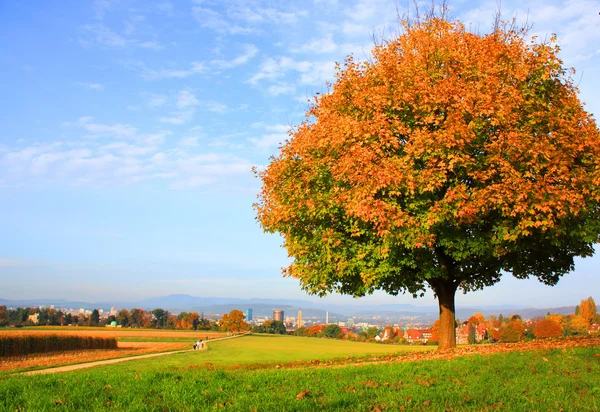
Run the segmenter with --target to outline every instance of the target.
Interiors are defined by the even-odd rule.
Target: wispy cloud
[[[193,62],[189,64],[189,67],[185,68],[174,68],[152,69],[149,68],[144,64],[140,62],[135,62],[127,65],[135,70],[139,71],[142,77],[147,80],[151,80],[174,79],[174,78],[181,79],[185,78],[205,72],[206,68],[202,62]]]
[[[104,86],[102,84],[96,83],[89,83],[79,82],[78,85],[87,89],[97,91],[102,91],[104,90]]]
[[[108,125],[94,122],[94,118],[89,116],[81,117],[74,123],[65,123],[62,125],[69,126],[75,124],[90,133],[89,137],[94,137],[109,136],[119,138],[133,137],[137,132],[137,128],[130,125],[117,123],[118,124]]]
[[[335,61],[326,62],[310,61],[298,61],[286,56],[277,58],[269,58],[263,61],[258,72],[250,78],[249,83],[256,84],[260,81],[264,80],[273,81],[278,81],[288,75],[288,73],[294,73],[299,74],[299,83],[307,85],[322,85],[327,80],[332,79],[335,72]],[[271,91],[275,93],[282,91],[275,88]]]
[[[194,95],[194,94],[187,90],[181,90],[178,95],[177,100],[177,107],[181,109],[196,105],[200,102],[198,100]]]
[[[196,111],[192,109],[187,109],[189,110],[185,110],[170,112],[167,116],[159,117],[159,122],[175,125],[182,125],[192,120]]]
[[[162,106],[166,103],[167,99],[167,97],[163,95],[159,94],[149,93],[142,93],[141,95],[145,100],[145,105],[150,108],[157,108]]]
[[[213,30],[222,33],[242,35],[246,35],[259,33],[261,31],[254,28],[242,26],[229,21],[228,19],[224,17],[218,12],[208,8],[202,7],[192,7],[192,14],[201,27]]]
[[[211,112],[218,113],[224,113],[230,110],[226,104],[214,101],[206,101],[204,102],[203,103],[203,107],[207,110]]]
[[[242,65],[246,63],[252,59],[258,53],[258,49],[254,44],[249,44],[244,47],[243,53],[236,57],[230,60],[214,60],[210,63],[218,68],[231,68]]]
[[[289,137],[290,126],[281,124],[267,125],[263,123],[256,123],[252,126],[256,128],[262,128],[266,132],[259,137],[252,137],[248,139],[255,147],[261,150],[268,150],[281,144],[286,141]]]
[[[82,29],[91,36],[91,39],[96,43],[106,47],[115,48],[119,48],[136,47],[154,50],[161,50],[165,47],[155,40],[141,40],[129,37],[124,34],[120,34],[114,31],[102,23],[83,25]],[[88,40],[84,39],[82,43],[89,44]]]
[[[272,85],[267,88],[267,92],[271,95],[273,96],[277,96],[285,94],[292,94],[296,92],[296,88],[295,84],[291,83],[277,83],[279,84]]]
[[[293,48],[290,50],[294,53],[326,54],[335,52],[338,48],[338,46],[333,39],[333,33],[326,33],[323,37],[314,39],[298,47]]]

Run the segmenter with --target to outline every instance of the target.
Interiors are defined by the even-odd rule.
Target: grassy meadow
[[[13,376],[5,378],[0,386],[0,408],[7,411],[22,410],[107,410],[154,410],[158,411],[213,410],[302,411],[325,410],[417,410],[438,411],[483,410],[554,411],[592,411],[600,409],[600,362],[595,348],[578,348],[565,350],[466,357],[453,359],[362,366],[358,367],[242,370],[175,367],[152,368],[148,363],[134,362],[57,375]],[[154,360],[160,364],[168,358]]]
[[[600,348],[596,347],[547,350],[461,357],[445,360],[322,367],[274,368],[271,364],[351,356],[356,357],[424,348],[381,345],[295,337],[250,336],[211,343],[209,350],[134,361],[53,375],[20,376],[14,375],[0,378],[0,410],[87,410],[194,411],[198,410],[275,411],[349,410],[364,411],[400,410],[431,411],[496,410],[513,411],[600,411]],[[255,369],[249,366],[261,364],[272,366]]]
[[[183,353],[170,356],[161,360],[159,366],[150,359],[144,367],[151,369],[170,367],[206,366],[206,361],[217,367],[221,367],[282,364],[303,361],[319,360],[324,361],[337,358],[358,357],[413,351],[433,351],[436,347],[428,346],[388,345],[372,343],[359,343],[349,341],[278,335],[252,335],[246,337],[213,342],[208,341],[209,351]],[[142,366],[144,361],[140,360]]]

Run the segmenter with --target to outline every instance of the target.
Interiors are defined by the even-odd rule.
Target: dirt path
[[[168,355],[193,351],[193,349],[185,349],[187,350],[182,350],[147,354],[114,359],[110,359],[71,365],[49,368],[18,373],[14,375],[28,375],[47,374],[65,372],[88,368],[134,360],[143,359]],[[249,335],[250,333],[243,334],[220,338],[211,339],[209,342],[211,343],[216,341],[237,338]],[[207,345],[205,345],[203,350],[207,350]]]

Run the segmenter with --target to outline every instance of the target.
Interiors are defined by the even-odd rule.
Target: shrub
[[[563,335],[563,329],[561,325],[557,321],[553,319],[546,319],[539,321],[535,327],[534,332],[536,338],[541,338],[558,337]]]

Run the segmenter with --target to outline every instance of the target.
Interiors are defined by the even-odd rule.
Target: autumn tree
[[[250,327],[248,323],[245,322],[245,315],[242,311],[238,310],[233,310],[228,314],[224,314],[222,318],[219,322],[219,327],[224,331],[237,332],[248,329]]]
[[[579,316],[583,317],[587,321],[588,325],[596,319],[597,315],[596,305],[594,299],[590,297],[586,299],[581,301],[579,307]]]
[[[489,34],[470,33],[459,21],[430,17],[405,26],[402,35],[374,47],[371,59],[362,63],[348,56],[327,93],[315,97],[304,122],[290,131],[290,137],[265,169],[257,172],[263,183],[255,209],[264,231],[281,234],[292,261],[283,274],[298,279],[303,290],[320,296],[335,292],[359,297],[381,290],[393,295],[409,293],[418,298],[429,287],[438,299],[440,319],[440,349],[455,347],[455,293],[478,290],[497,283],[505,272],[521,279],[533,276],[548,285],[555,285],[563,275],[573,270],[575,256],[592,256],[600,231],[600,136],[593,117],[583,109],[573,79],[560,60],[555,38],[542,42],[528,40],[526,31],[500,24]]]
[[[511,343],[518,342],[525,339],[526,333],[525,328],[523,324],[520,319],[516,319],[510,321],[504,328],[500,338],[501,342],[506,343]]]
[[[542,320],[537,323],[534,329],[534,334],[536,338],[543,338],[558,337],[563,335],[563,328],[560,323],[556,320],[552,318],[547,318]]]
[[[144,313],[143,309],[138,308],[134,308],[130,310],[129,319],[131,326],[140,327],[142,327],[144,323]]]
[[[475,313],[475,314],[471,316],[468,320],[468,323],[472,325],[477,326],[481,324],[485,324],[487,321],[484,315],[478,312]]]
[[[200,315],[196,312],[182,312],[178,315],[177,328],[180,329],[196,330],[198,326],[200,319]]]
[[[588,332],[588,328],[589,324],[586,318],[580,315],[576,315],[569,319],[567,326],[567,334],[572,335],[586,335]]]

